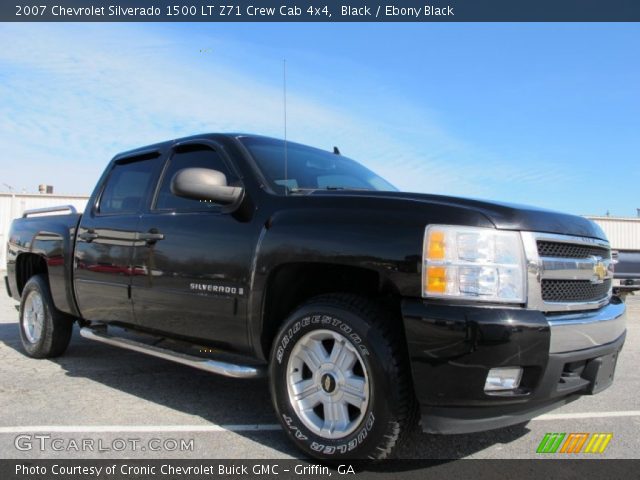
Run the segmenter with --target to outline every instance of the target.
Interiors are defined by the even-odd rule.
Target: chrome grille
[[[591,302],[601,300],[608,297],[611,286],[611,280],[609,279],[595,284],[590,281],[578,280],[542,280],[541,284],[542,292],[542,299],[546,302]]]
[[[588,258],[592,256],[598,256],[602,258],[610,258],[610,250],[599,246],[594,246],[539,240],[537,243],[538,252],[541,257],[574,258]]]
[[[612,279],[613,275],[611,253],[608,242],[592,238],[530,232],[522,232],[528,271],[527,304],[528,308],[549,312],[571,311],[597,309],[608,303],[611,296]]]

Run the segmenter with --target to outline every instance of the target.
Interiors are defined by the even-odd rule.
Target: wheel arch
[[[15,273],[17,290],[20,297],[28,280],[35,275],[42,274],[49,284],[49,274],[47,262],[44,256],[36,253],[26,252],[18,255],[16,259]]]
[[[308,299],[321,295],[334,293],[353,294],[374,300],[390,313],[390,318],[401,319],[401,297],[396,287],[391,281],[378,271],[364,267],[334,263],[294,262],[280,265],[272,270],[267,278],[263,296],[259,327],[259,355],[268,360],[274,338],[281,325],[290,314]],[[404,328],[399,320],[400,328]]]

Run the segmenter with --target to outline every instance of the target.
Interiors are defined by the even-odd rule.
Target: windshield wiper
[[[354,187],[332,186],[324,186],[326,187],[304,188],[299,188],[297,187],[288,189],[290,193],[307,193],[315,191],[323,190],[328,191],[370,191],[373,189],[365,188]]]

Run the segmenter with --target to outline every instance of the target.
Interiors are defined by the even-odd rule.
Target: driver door
[[[246,328],[247,288],[250,278],[250,269],[257,232],[253,223],[241,221],[221,205],[175,196],[171,190],[171,179],[180,170],[193,167],[217,170],[226,175],[228,184],[240,186],[239,178],[223,151],[215,143],[202,140],[185,142],[175,147],[166,163],[150,207],[141,217],[138,228],[141,235],[151,234],[152,239],[145,244],[135,246],[133,265],[142,274],[133,276],[132,291],[136,323],[147,330],[228,345],[241,345],[246,343]]]

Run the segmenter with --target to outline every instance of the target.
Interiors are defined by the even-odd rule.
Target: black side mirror
[[[219,171],[205,168],[188,168],[177,171],[171,181],[171,192],[175,195],[192,199],[204,201],[209,201],[225,205],[233,204],[240,199],[243,193],[243,187],[228,186],[225,174]]]

